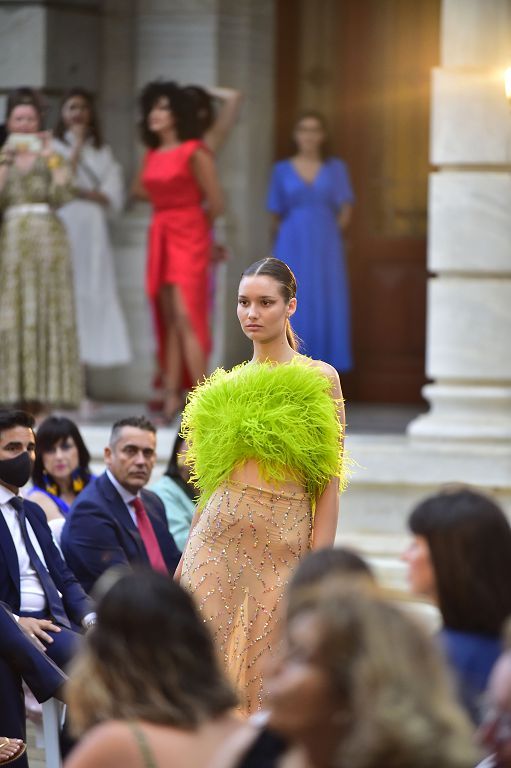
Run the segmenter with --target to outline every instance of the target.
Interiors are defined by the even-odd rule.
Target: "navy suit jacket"
[[[109,568],[116,565],[150,565],[145,547],[125,503],[105,473],[90,482],[72,505],[61,534],[61,546],[67,562],[86,591],[90,592],[98,578]],[[141,490],[141,498],[152,525],[170,575],[174,573],[180,558],[180,553],[168,528],[164,506],[158,496],[150,491]]]
[[[55,544],[43,510],[33,502],[25,499],[24,504],[26,519],[30,524],[41,547],[49,573],[62,596],[62,600],[68,617],[73,625],[80,626],[82,618],[95,609],[79,583],[64,561],[58,549]],[[20,585],[19,562],[14,543],[8,527],[2,514],[0,514],[0,601],[6,604],[12,612],[18,614],[20,609]]]

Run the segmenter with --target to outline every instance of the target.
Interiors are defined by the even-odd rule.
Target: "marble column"
[[[51,127],[56,116],[56,109],[62,93],[77,83],[96,92],[99,78],[99,53],[100,0],[42,0],[38,2],[19,0],[15,2],[0,3],[0,122],[7,91],[20,86],[30,86],[44,91],[48,108],[47,125]]]
[[[441,66],[433,72],[430,161],[434,169],[430,176],[428,265],[431,273],[428,290],[426,373],[433,381],[423,389],[430,406],[429,412],[413,421],[409,427],[411,438],[471,441],[511,441],[511,109],[505,98],[503,77],[504,69],[511,65],[511,0],[442,0]]]
[[[135,0],[131,32],[132,89],[130,102],[134,106],[137,92],[149,80],[160,77],[186,83],[230,86],[240,89],[245,95],[241,118],[219,158],[219,171],[226,198],[226,230],[232,258],[218,271],[214,323],[214,347],[211,365],[231,365],[246,357],[247,346],[235,319],[235,297],[239,277],[244,265],[268,253],[269,229],[264,203],[267,181],[272,158],[273,78],[273,0]],[[154,352],[148,307],[144,296],[142,275],[145,258],[145,236],[149,219],[148,206],[138,205],[124,215],[116,228],[116,258],[121,293],[135,352],[133,363],[123,370],[95,371],[89,377],[91,395],[99,399],[146,400],[149,394]],[[107,13],[120,13],[128,31],[123,1],[106,0]],[[105,76],[114,82],[112,72],[120,67],[113,52],[105,65]],[[117,28],[113,22],[104,39],[105,48],[111,51]],[[142,154],[132,129],[132,157]],[[129,117],[124,106],[119,113]]]

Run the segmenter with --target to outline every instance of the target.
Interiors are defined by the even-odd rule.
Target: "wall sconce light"
[[[506,97],[511,106],[511,67],[509,67],[505,70],[504,77],[505,91]]]

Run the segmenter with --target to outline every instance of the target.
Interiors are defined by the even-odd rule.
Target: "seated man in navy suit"
[[[95,620],[92,603],[64,561],[54,542],[43,511],[38,505],[21,497],[18,490],[29,480],[35,454],[34,421],[31,415],[22,411],[0,410],[0,601],[8,606],[20,624],[58,666],[64,668],[71,658],[79,641],[78,631],[91,625]]]
[[[156,494],[144,489],[150,478],[156,459],[156,428],[144,417],[133,417],[118,421],[113,426],[109,444],[105,449],[106,472],[88,484],[73,504],[62,531],[61,544],[66,561],[86,591],[90,592],[98,578],[110,567],[121,564],[146,565],[165,573],[173,574],[180,559],[180,553],[168,528],[163,504]]]
[[[22,678],[35,695],[38,701],[42,702],[56,695],[60,698],[62,687],[68,678],[63,672],[36,643],[19,625],[10,611],[0,602],[0,734],[26,741],[26,726],[25,705],[22,684]],[[22,768],[29,766],[25,754],[17,760],[16,765]]]

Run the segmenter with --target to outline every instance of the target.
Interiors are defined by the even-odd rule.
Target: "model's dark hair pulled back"
[[[286,304],[296,297],[297,291],[297,282],[294,274],[286,263],[274,257],[267,257],[253,263],[243,271],[241,278],[252,276],[267,276],[273,278],[280,286],[281,294]],[[292,328],[289,319],[286,320],[286,337],[289,344],[293,350],[298,351],[299,347],[299,340]]]
[[[196,113],[192,100],[176,82],[172,81],[155,80],[147,84],[140,93],[139,104],[141,119],[139,123],[141,139],[145,146],[154,149],[160,145],[160,140],[157,134],[149,130],[148,118],[152,109],[160,99],[166,99],[175,122],[175,129],[179,140],[184,141],[192,138],[196,138],[198,134]]]
[[[408,525],[413,534],[424,537],[427,541],[435,577],[438,606],[445,626],[450,629],[468,632],[496,635],[500,634],[505,620],[511,613],[511,527],[505,514],[492,499],[470,488],[461,486],[449,486],[419,503],[410,515]]]
[[[74,87],[67,92],[63,97],[60,103],[58,121],[54,130],[55,136],[62,141],[64,141],[65,135],[67,129],[62,114],[63,109],[65,105],[71,98],[78,97],[82,98],[87,104],[90,117],[88,127],[88,134],[92,141],[94,148],[100,148],[103,144],[103,140],[93,94],[85,88],[79,87]]]

